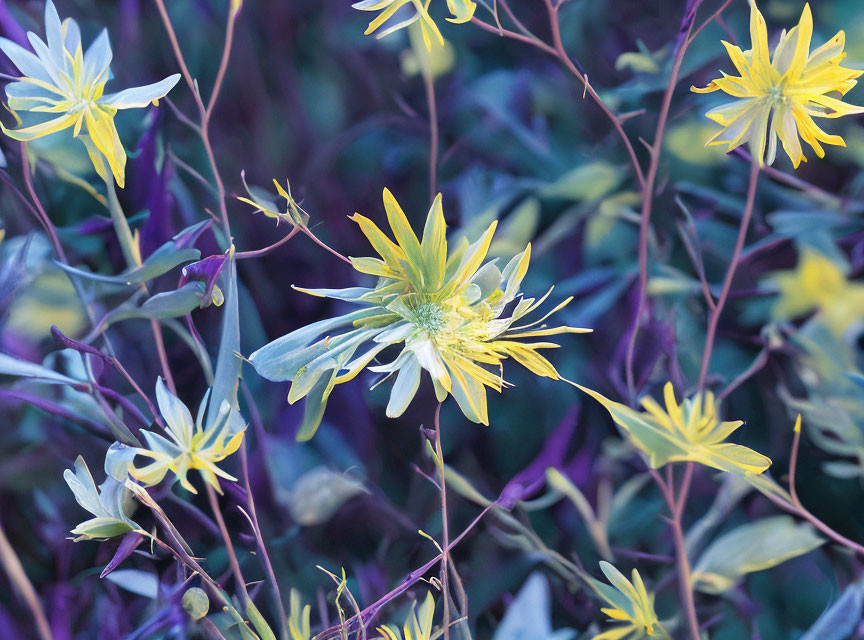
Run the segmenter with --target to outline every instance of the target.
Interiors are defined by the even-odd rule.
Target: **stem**
[[[618,134],[624,143],[640,187],[644,190],[645,186],[645,178],[634,149],[621,124],[621,119],[610,110],[595,91],[586,78],[573,63],[563,46],[560,27],[559,14],[560,3],[554,5],[552,0],[544,0],[547,8],[556,56],[577,78],[584,86],[587,92],[605,115],[609,118]]]
[[[743,249],[747,232],[754,209],[755,195],[760,169],[759,163],[754,159],[751,164],[747,197],[745,208],[741,221],[733,255],[725,276],[721,291],[716,304],[709,317],[709,321],[699,377],[698,386],[699,392],[704,389],[706,379],[714,345],[718,323],[730,291],[732,283]]]
[[[682,523],[683,516],[695,466],[693,462],[687,462],[677,497],[676,498],[671,464],[667,469],[668,476],[666,483],[655,469],[648,469],[660,488],[670,512],[670,527],[672,531],[676,555],[676,563],[679,586],[679,596],[686,612],[687,624],[691,640],[700,640],[699,627],[692,587],[692,573],[687,553]]]
[[[299,228],[295,226],[290,233],[275,243],[261,249],[235,253],[235,260],[260,257],[268,254],[291,239],[298,232]]]
[[[648,245],[653,199],[663,140],[672,100],[683,60],[690,41],[689,36],[692,29],[696,9],[701,0],[687,12],[679,38],[677,50],[659,113],[653,143],[649,148],[650,160],[648,173],[642,189],[642,205],[640,223],[638,248],[639,264],[638,298],[625,359],[625,373],[629,396],[632,401],[635,396],[635,384],[633,366],[636,340],[642,312],[646,301],[648,272]]]
[[[51,243],[58,260],[69,267],[69,262],[60,242],[55,228],[43,206],[34,187],[25,143],[21,142],[20,147],[22,158],[22,172],[24,183],[32,204],[24,200],[51,239]],[[70,275],[69,279],[79,298],[92,327],[96,327],[98,323],[93,307],[87,300],[80,282],[74,277]],[[106,333],[103,337],[106,352],[110,355],[114,355],[114,348]],[[9,182],[8,184],[21,197],[21,193]]]
[[[256,540],[259,560],[264,569],[272,589],[275,603],[279,614],[280,624],[280,636],[284,640],[288,638],[287,618],[276,576],[262,537],[248,474],[248,464],[245,439],[240,448],[240,457],[243,480],[247,495],[247,504],[251,521],[253,525],[253,530]]]
[[[210,506],[226,547],[232,571],[242,593],[245,599],[243,603],[245,610],[246,602],[250,599],[247,590],[245,580],[241,572],[233,544],[228,531],[221,511],[218,502],[215,490],[210,484],[205,482],[205,486]]]
[[[32,584],[26,574],[18,557],[5,534],[1,525],[0,528],[0,563],[2,563],[11,582],[17,589],[29,608],[41,640],[52,640],[53,636],[42,605]]]
[[[422,578],[426,572],[441,561],[444,556],[442,552],[420,567],[408,574],[401,584],[361,611],[359,619],[356,615],[345,622],[345,628],[350,628],[352,624],[362,620],[367,623],[372,620],[379,610],[386,604],[408,590]],[[468,534],[493,507],[498,506],[496,501],[486,506],[465,529],[461,534],[454,539],[446,549],[448,553]],[[315,640],[325,640],[339,633],[343,626],[337,625],[324,630],[315,636]]]
[[[142,262],[139,245],[134,238],[125,215],[118,200],[112,176],[105,180],[107,195],[108,207],[117,237],[125,260],[129,268],[140,266]],[[158,319],[150,318],[150,324],[153,335],[157,353],[164,378],[168,387],[172,393],[176,394],[176,388],[170,368],[166,351],[162,329]],[[148,288],[142,282],[141,289],[146,293]]]
[[[440,483],[443,550],[441,557],[441,574],[443,605],[443,630],[444,640],[449,640],[450,635],[450,603],[448,562],[450,561],[449,554],[449,537],[448,514],[446,494],[446,485],[443,453],[441,443],[440,414],[443,403],[439,402],[435,412],[434,422],[435,430],[435,448],[440,479]]]
[[[434,82],[428,57],[423,58],[422,67],[422,71],[429,115],[430,135],[429,168],[429,199],[430,203],[434,200],[437,189],[437,173],[439,137],[436,99]]]
[[[210,98],[206,107],[186,63],[175,32],[163,0],[154,0],[167,33],[169,40],[182,74],[193,95],[199,114],[201,123],[199,132],[216,184],[221,221],[227,244],[231,245],[231,238],[230,227],[225,200],[225,188],[215,158],[209,134],[209,122],[223,83],[230,57],[237,14],[229,8],[224,44],[219,66]]]
[[[349,259],[323,242],[314,235],[311,230],[304,226],[301,229],[304,234],[308,236],[311,240],[324,249],[344,262],[350,265],[352,264]]]

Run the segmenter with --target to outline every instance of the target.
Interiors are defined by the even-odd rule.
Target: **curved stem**
[[[442,560],[443,556],[442,552],[420,567],[409,573],[400,585],[383,596],[360,612],[359,617],[356,615],[346,621],[344,627],[349,628],[361,620],[366,623],[372,620],[383,606],[411,588],[415,584],[434,566]],[[447,552],[451,551],[481,520],[492,508],[498,506],[496,501],[486,506],[462,532],[446,548]],[[326,640],[335,636],[343,629],[343,625],[336,625],[326,629],[315,636],[315,640]]]
[[[704,389],[715,340],[718,323],[729,294],[734,276],[742,253],[748,228],[753,214],[756,188],[760,171],[759,163],[754,159],[751,164],[746,204],[742,217],[732,258],[726,272],[721,291],[714,309],[710,312],[708,327],[699,376],[698,387],[699,391]]]
[[[236,260],[261,257],[268,254],[282,245],[288,242],[298,232],[299,228],[295,226],[287,235],[275,243],[260,249],[243,252],[237,252],[234,256]]]
[[[649,468],[650,473],[657,483],[659,487],[670,512],[669,524],[672,531],[676,555],[676,567],[678,575],[679,589],[679,596],[685,611],[690,640],[700,640],[699,627],[692,586],[692,573],[690,563],[688,558],[682,522],[694,470],[694,462],[687,462],[677,497],[675,493],[672,465],[667,466],[667,481],[663,480],[659,473],[654,469]]]
[[[1,525],[0,527],[0,562],[3,566],[10,580],[22,597],[30,611],[41,640],[52,640],[53,635],[43,607],[33,586],[26,574],[20,561],[11,544],[8,540]]]
[[[440,480],[442,531],[443,551],[441,557],[441,569],[440,573],[442,586],[443,606],[443,634],[444,640],[449,640],[450,628],[450,601],[448,565],[450,561],[449,552],[449,534],[445,471],[443,454],[441,442],[440,413],[443,404],[439,402],[435,412],[434,422],[435,430],[435,449]]]
[[[547,8],[553,40],[553,45],[556,56],[584,86],[586,91],[605,115],[609,118],[625,146],[635,173],[640,188],[645,189],[645,177],[633,147],[621,124],[621,119],[611,111],[588,82],[587,77],[582,74],[572,61],[564,48],[561,33],[559,18],[559,10],[560,4],[553,4],[552,0],[544,0]]]
[[[432,74],[428,57],[426,57],[422,63],[422,72],[428,108],[430,131],[429,174],[429,199],[430,203],[434,200],[437,190],[437,174],[439,138],[437,108],[434,81]]]
[[[683,60],[690,41],[689,36],[695,16],[695,6],[685,17],[685,22],[682,26],[683,38],[679,39],[678,47],[659,113],[653,143],[650,148],[650,161],[648,173],[643,186],[638,248],[639,264],[638,297],[625,359],[625,373],[629,396],[632,402],[635,395],[635,385],[633,363],[637,333],[647,294],[648,246],[653,199],[663,140],[672,100]]]
[[[215,490],[209,483],[205,482],[205,486],[209,503],[227,551],[231,568],[240,589],[245,599],[243,603],[245,609],[246,604],[249,600],[249,595],[247,591],[245,580],[240,569],[235,550],[228,531],[221,511],[218,502]]]

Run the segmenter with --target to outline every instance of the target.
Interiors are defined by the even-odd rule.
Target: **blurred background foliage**
[[[577,299],[564,313],[567,324],[595,328],[590,336],[567,337],[552,359],[564,376],[626,402],[624,356],[636,300],[639,192],[621,142],[575,78],[542,50],[465,25],[440,20],[448,46],[433,61],[440,144],[438,180],[450,233],[474,238],[494,217],[502,220],[491,254],[506,258],[533,242],[533,264],[523,289]],[[794,171],[784,155],[775,167],[800,183],[762,177],[748,244],[720,330],[708,385],[725,394],[723,417],[747,421],[735,439],[773,458],[773,477],[785,478],[795,413],[805,419],[798,473],[800,499],[815,515],[852,540],[864,540],[864,402],[860,276],[864,268],[864,130],[858,117],[831,123],[849,144]],[[552,628],[590,639],[603,615],[560,558],[600,576],[596,562],[609,553],[622,571],[636,566],[654,590],[661,620],[679,615],[671,546],[659,496],[634,450],[624,445],[604,410],[572,389],[510,366],[505,375],[516,387],[490,398],[490,428],[471,424],[448,402],[442,414],[446,462],[463,479],[451,485],[452,531],[461,531],[478,512],[472,490],[494,500],[506,486],[522,500],[509,520],[491,516],[453,552],[467,591],[475,638],[552,638]],[[288,178],[317,235],[346,255],[369,255],[365,239],[346,217],[356,211],[382,221],[381,189],[389,186],[418,229],[429,205],[429,119],[417,44],[404,31],[380,41],[362,35],[368,19],[341,0],[244,1],[228,76],[210,131],[228,193],[242,196],[241,169],[251,185]],[[439,535],[438,492],[414,469],[433,470],[418,428],[431,423],[436,401],[427,383],[404,417],[385,419],[386,392],[365,376],[334,391],[319,435],[309,444],[293,441],[303,408],[286,404],[287,385],[266,382],[246,368],[242,403],[261,418],[250,438],[251,477],[268,546],[284,594],[293,586],[314,604],[325,599],[330,581],[315,567],[346,568],[352,593],[369,605],[436,552],[417,530]],[[196,637],[177,597],[167,595],[179,578],[172,562],[131,556],[124,581],[98,579],[115,543],[71,543],[66,536],[82,514],[60,476],[80,451],[96,470],[106,445],[75,421],[47,415],[28,401],[29,390],[4,377],[0,397],[0,522],[44,601],[56,638]],[[715,128],[702,114],[714,103],[687,91],[728,68],[719,39],[747,40],[747,2],[737,0],[695,39],[685,58],[663,147],[650,242],[650,322],[641,329],[635,358],[639,390],[656,395],[668,379],[682,392],[695,389],[707,321],[697,269],[719,290],[745,200],[748,162],[702,145]],[[697,473],[686,517],[694,566],[708,577],[697,602],[714,639],[798,638],[861,572],[861,561],[817,538],[746,487],[702,467]],[[572,0],[561,9],[563,44],[614,113],[633,113],[624,126],[644,164],[648,156],[637,139],[652,140],[684,1]],[[51,262],[50,246],[14,190],[20,174],[20,150],[7,139],[0,143],[13,181],[0,188],[0,212],[5,238],[0,246],[0,350],[38,363],[58,348],[49,327],[80,339],[89,326],[69,281]],[[148,253],[216,208],[213,192],[194,173],[210,176],[200,142],[164,101],[155,109],[117,115],[130,160],[122,201]],[[343,304],[300,294],[289,287],[344,287],[368,282],[301,235],[270,255],[239,263],[242,353],[300,326],[343,311]],[[122,271],[122,257],[89,182],[96,184],[83,148],[52,138],[34,143],[37,189],[74,263],[105,274]],[[156,9],[148,0],[59,0],[60,15],[75,15],[88,40],[106,25],[111,33],[117,86],[150,83],[177,70]],[[185,0],[168,3],[192,75],[209,88],[221,54],[227,1]],[[864,11],[859,0],[821,0],[813,5],[817,41],[846,29],[849,67],[864,68]],[[164,489],[165,506],[218,576],[228,570],[224,548],[196,506]],[[114,325],[108,333],[135,379],[155,382],[157,359],[142,320]],[[228,205],[237,250],[260,249],[286,232],[232,199]],[[194,404],[206,385],[188,344],[168,330],[168,352],[182,396]],[[5,580],[0,582],[0,637],[25,638],[33,632],[28,616]],[[42,1],[0,2],[0,31],[41,30]],[[547,466],[557,467],[598,516],[597,524],[559,492],[541,503]],[[229,494],[225,509],[249,575],[255,575],[254,543]],[[762,4],[772,35],[800,15],[800,0],[771,0]],[[522,0],[511,5],[529,29],[548,40],[546,15],[539,0]],[[206,344],[217,345],[221,311],[214,305],[192,313]],[[183,114],[195,112],[188,89],[181,85],[169,96]],[[154,291],[174,290],[179,271],[157,279]],[[847,615],[850,636],[860,616],[860,594]],[[211,234],[198,244],[203,256],[219,252]],[[828,262],[804,269],[807,251]],[[721,5],[706,0],[699,22]],[[736,527],[759,525],[735,542]],[[519,619],[530,620],[533,633],[520,632]],[[313,626],[322,624],[320,606],[313,606]],[[864,103],[860,86],[847,101]],[[93,409],[82,398],[79,419]]]

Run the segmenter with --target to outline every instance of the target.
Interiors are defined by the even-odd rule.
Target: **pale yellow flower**
[[[728,152],[747,142],[751,155],[760,163],[772,164],[776,156],[778,139],[796,167],[805,159],[800,140],[809,144],[820,158],[825,156],[822,144],[846,146],[841,136],[825,133],[812,118],[835,118],[864,112],[864,108],[848,104],[828,94],[844,95],[855,86],[862,72],[841,66],[844,59],[845,33],[841,31],[825,44],[810,52],[813,21],[809,4],[805,5],[799,24],[788,32],[784,30],[772,58],[769,53],[766,23],[755,2],[751,0],[750,34],[753,47],[747,52],[723,40],[724,45],[739,75],[733,76],[725,74],[704,88],[690,87],[693,92],[707,93],[719,90],[737,99],[709,111],[706,116],[724,128],[708,141],[707,145],[726,145]]]

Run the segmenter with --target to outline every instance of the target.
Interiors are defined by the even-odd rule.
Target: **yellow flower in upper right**
[[[809,3],[805,5],[799,24],[787,32],[783,30],[772,59],[769,55],[766,22],[754,1],[750,0],[751,7],[750,28],[752,49],[745,52],[738,47],[722,41],[740,76],[723,75],[704,88],[691,87],[692,92],[707,93],[719,90],[738,99],[709,111],[706,116],[724,128],[709,140],[706,146],[727,144],[727,153],[747,142],[751,154],[759,164],[772,164],[776,157],[778,137],[796,169],[805,158],[800,140],[809,144],[821,159],[825,154],[821,143],[846,146],[842,137],[825,133],[812,118],[838,118],[846,115],[864,113],[864,108],[848,104],[839,99],[855,86],[862,71],[843,67],[845,34],[842,30],[820,48],[810,52],[813,21]]]

